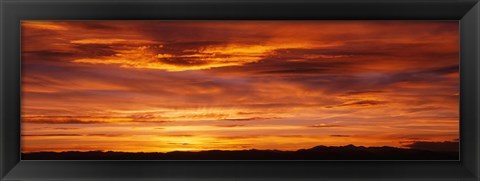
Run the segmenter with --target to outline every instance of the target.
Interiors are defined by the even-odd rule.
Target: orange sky
[[[163,152],[179,150],[209,150],[270,149],[293,150],[321,145],[336,145],[389,146],[402,147],[418,141],[434,142],[458,141],[458,84],[459,46],[457,21],[23,21],[22,26],[22,152],[49,151],[79,151],[102,150],[138,152]]]

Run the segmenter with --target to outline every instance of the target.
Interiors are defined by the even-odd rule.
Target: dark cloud
[[[283,55],[278,53],[274,53],[263,58],[257,62],[246,64],[240,67],[223,67],[210,70],[208,72],[221,73],[225,73],[232,74],[237,72],[243,74],[247,73],[254,76],[266,76],[270,75],[283,76],[308,75],[330,75],[338,73],[337,71],[340,71],[349,66],[348,61],[344,61],[341,59],[329,60],[325,58],[306,58],[305,59],[306,55],[300,54],[293,54]]]
[[[251,27],[248,22],[229,23],[225,25],[220,25],[214,22],[191,22],[187,24],[180,21],[165,21],[161,23],[139,22],[129,23],[130,26],[139,27],[135,29],[140,33],[143,34],[156,41],[167,42],[187,42],[192,40],[201,41],[215,41],[245,43],[254,43],[259,41],[268,39],[272,36],[271,31],[267,30],[269,25],[274,23],[257,23],[257,26]],[[250,30],[255,29],[255,32]]]
[[[403,146],[413,149],[425,150],[436,151],[445,151],[458,152],[459,150],[459,142],[448,141],[440,142],[434,142],[418,141],[413,142],[413,143],[405,145]]]
[[[78,27],[86,30],[87,31],[97,30],[110,31],[108,32],[114,31],[120,29],[116,26],[113,25],[115,24],[109,24],[108,22],[104,21],[93,21],[83,22],[79,21],[81,22],[69,23],[68,23],[69,25]]]
[[[344,103],[340,105],[339,105],[335,107],[350,106],[374,106],[378,105],[387,104],[387,102],[385,101],[368,100],[367,100],[363,100],[359,101],[351,102],[347,103]]]
[[[261,72],[258,73],[261,74],[280,74],[284,75],[299,74],[316,74],[324,72],[330,70],[327,68],[291,68],[287,69],[283,68],[283,69],[274,70],[270,70]]]
[[[382,90],[351,90],[353,91],[349,91],[344,94],[347,95],[355,95],[370,94],[376,94],[385,93],[388,91]]]
[[[369,40],[347,41],[341,46],[333,47],[334,51],[334,55],[349,55],[353,58],[369,58],[373,61],[380,60],[379,58],[388,58],[395,59],[402,58],[402,61],[406,61],[410,62],[417,61],[420,59],[443,58],[455,58],[455,56],[458,56],[458,52],[450,49],[447,51],[438,51],[437,49],[431,48],[437,46],[439,42],[408,42],[382,41],[378,41],[379,37],[374,37],[378,40]]]
[[[420,106],[422,107],[418,106],[420,107],[410,108],[406,109],[407,112],[413,113],[426,111],[430,111],[435,110],[442,109],[442,107],[436,106]]]
[[[399,73],[388,75],[384,78],[382,80],[381,78],[379,83],[388,84],[390,84],[400,82],[424,82],[429,83],[433,81],[440,81],[444,79],[439,76],[451,73],[455,73],[459,71],[459,69],[458,65],[453,65],[455,66],[449,66],[417,71],[407,71]]]
[[[315,59],[319,60],[331,58],[340,58],[343,56],[352,57],[350,56],[367,55],[371,56],[388,55],[384,52],[377,52],[371,49],[366,50],[352,51],[352,47],[340,46],[333,46],[335,47],[321,48],[295,48],[277,49],[274,53],[276,58],[287,59],[285,60],[298,59]],[[307,58],[309,57],[315,57],[313,58]]]
[[[94,58],[102,57],[105,56],[109,56],[113,55],[117,53],[117,51],[115,51],[114,45],[102,44],[72,44],[73,48],[77,49],[76,55],[75,57]],[[73,57],[71,57],[73,61]]]
[[[435,69],[428,70],[422,73],[429,74],[440,75],[454,73],[458,73],[459,71],[459,66],[458,64],[456,65],[450,66],[437,68]]]
[[[36,60],[34,61],[50,60],[55,61],[64,60],[67,58],[72,58],[72,57],[77,55],[76,53],[72,52],[57,51],[53,50],[52,51],[48,50],[38,50],[36,51],[22,51],[22,61],[25,60]]]
[[[330,137],[351,137],[351,135],[330,135]]]

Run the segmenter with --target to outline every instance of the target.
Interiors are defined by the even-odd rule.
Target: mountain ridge
[[[42,152],[22,153],[22,160],[459,160],[459,152],[447,151],[437,151],[416,149],[389,147],[391,146],[372,147],[356,146],[351,144],[343,146],[328,146],[320,145],[305,149],[301,149],[294,151],[270,150],[260,150],[256,149],[242,150],[216,150],[194,151],[151,152],[126,152],[104,151],[88,151],[84,152],[80,151],[52,152]]]

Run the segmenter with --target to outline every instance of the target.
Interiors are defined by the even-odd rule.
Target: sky
[[[353,144],[359,146],[388,146],[406,148],[433,143],[459,142],[459,44],[458,21],[22,21],[22,152],[55,151],[92,151],[157,152],[182,151],[262,149],[295,150],[321,145],[334,146]]]

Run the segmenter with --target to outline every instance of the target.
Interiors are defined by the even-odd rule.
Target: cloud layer
[[[347,145],[411,147],[421,146],[422,142],[443,142],[458,139],[458,65],[458,22],[453,21],[210,21],[23,21],[22,26],[22,144],[22,151],[76,151],[105,150],[134,152],[141,151],[270,149],[293,150],[320,145]]]

